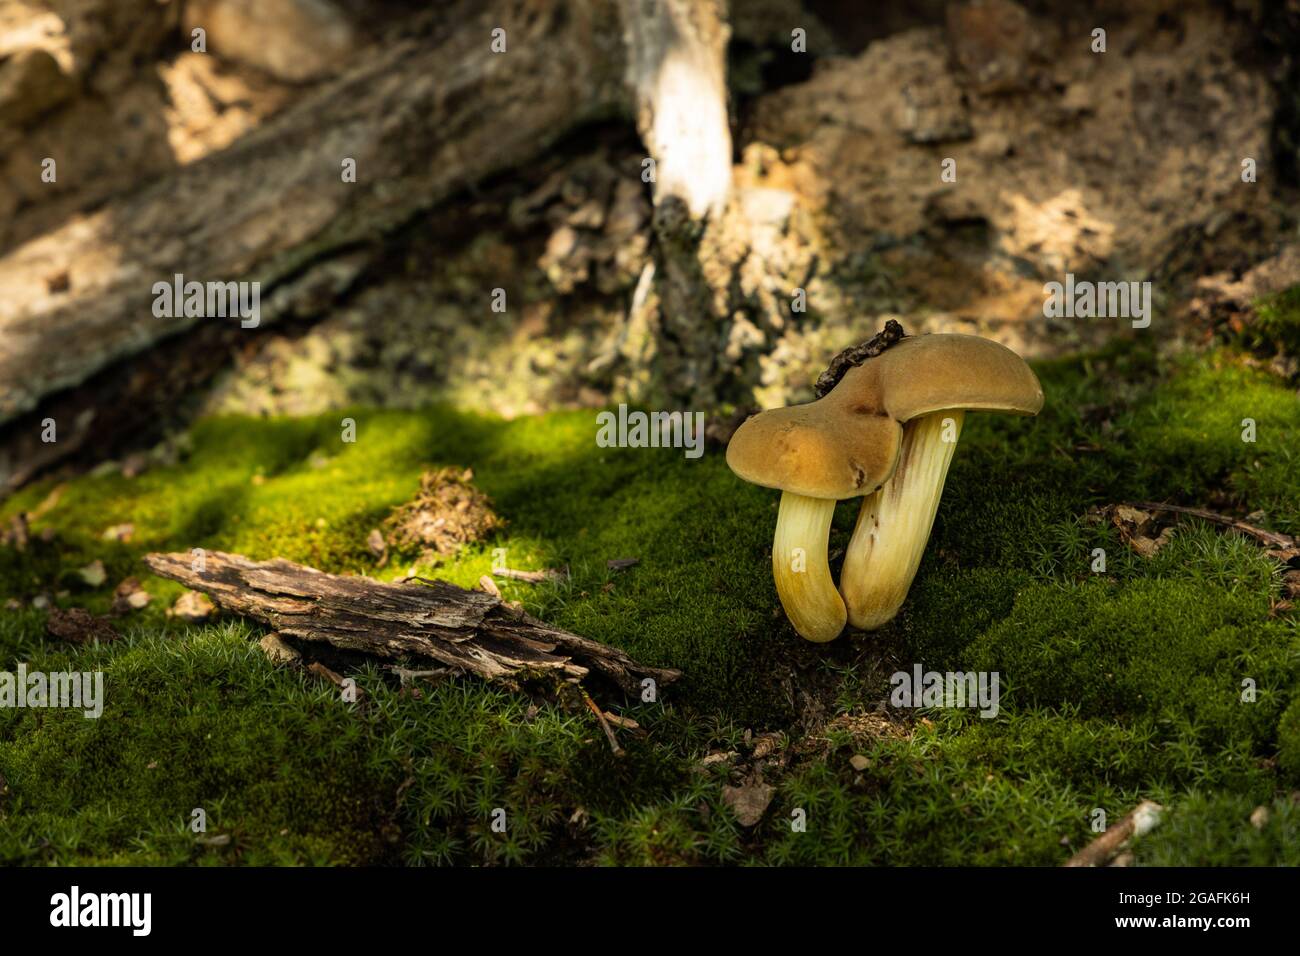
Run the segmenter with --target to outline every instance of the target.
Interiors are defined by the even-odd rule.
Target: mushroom
[[[1043,391],[1034,373],[1015,352],[991,340],[960,334],[936,334],[903,339],[890,349],[847,372],[831,393],[846,392],[844,400],[866,414],[870,408],[902,425],[903,438],[896,467],[882,487],[864,499],[845,556],[839,583],[852,627],[873,631],[894,618],[905,599],[925,551],[966,410],[997,411],[1020,415],[1036,415],[1043,405]]]
[[[763,411],[740,425],[727,446],[727,464],[743,480],[782,491],[772,552],[773,573],[779,598],[795,630],[809,641],[830,642],[842,632],[847,618],[845,605],[831,575],[827,555],[829,530],[837,501],[873,492],[893,473],[902,437],[902,426],[888,416],[863,412],[838,388],[814,403]]]
[[[1017,354],[997,343],[974,336],[940,334],[895,340],[882,335],[883,344],[846,351],[832,366],[850,366],[838,380],[818,385],[826,394],[812,403],[762,412],[746,421],[733,436],[727,450],[727,464],[743,480],[782,491],[772,555],[776,588],[790,621],[803,637],[820,643],[837,637],[847,621],[861,630],[878,628],[895,616],[919,567],[966,410],[994,410],[1030,415],[1040,410],[1044,396],[1034,374]],[[837,500],[866,496],[843,565],[840,590],[835,589],[827,557],[828,534]],[[841,361],[854,353],[866,357]]]

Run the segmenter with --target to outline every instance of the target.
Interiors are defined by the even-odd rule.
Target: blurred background
[[[1255,304],[1300,282],[1296,221],[1300,96],[1300,6],[1293,0],[1216,0],[883,2],[520,0],[420,3],[385,0],[1,0],[0,5],[0,485],[12,490],[51,468],[131,453],[206,411],[305,414],[358,403],[405,408],[441,401],[509,416],[628,400],[710,409],[801,401],[830,356],[897,317],[910,333],[950,329],[992,336],[1033,359],[1094,347],[1120,335],[1145,335],[1164,349],[1243,336],[1259,359],[1294,377],[1286,336],[1258,334]],[[1140,332],[1121,319],[1044,319],[1042,286],[1069,273],[1081,279],[1153,282],[1156,318]],[[191,281],[259,281],[263,316],[254,330],[228,319],[156,318],[150,288],[178,272]],[[38,440],[45,418],[60,422],[57,444]]]

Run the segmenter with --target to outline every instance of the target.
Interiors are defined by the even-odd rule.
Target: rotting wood
[[[221,608],[261,621],[283,636],[388,658],[419,657],[434,660],[457,671],[492,680],[547,674],[579,681],[595,670],[628,693],[639,693],[645,677],[666,685],[681,676],[678,670],[641,665],[620,650],[551,626],[511,607],[487,592],[465,590],[442,580],[391,584],[363,577],[333,575],[281,559],[259,562],[240,555],[206,552],[202,571],[196,570],[190,553],[150,554],[143,560],[153,572],[205,593]]]

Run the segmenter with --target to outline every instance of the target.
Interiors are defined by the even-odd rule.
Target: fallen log
[[[551,626],[509,606],[492,594],[462,589],[447,582],[417,580],[407,584],[389,584],[364,577],[333,575],[281,559],[258,563],[240,555],[206,551],[200,571],[190,553],[148,554],[144,562],[153,572],[207,594],[221,608],[263,622],[284,636],[391,659],[413,656],[431,659],[455,670],[490,680],[544,674],[580,681],[594,670],[630,693],[639,693],[645,677],[666,685],[681,676],[678,670],[641,665],[617,649]]]

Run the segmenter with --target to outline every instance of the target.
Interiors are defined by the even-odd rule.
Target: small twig
[[[606,716],[584,688],[578,687],[587,705],[596,716],[606,736],[615,756],[622,756],[624,752],[618,742],[609,721]]]
[[[641,729],[640,724],[635,720],[618,715],[611,712],[604,712],[605,719],[613,725],[622,729],[634,731]]]
[[[895,319],[886,321],[885,327],[868,341],[859,345],[846,348],[832,359],[827,368],[818,378],[815,384],[815,397],[819,399],[829,393],[850,369],[861,365],[868,359],[878,356],[906,336],[902,327]]]
[[[567,570],[547,569],[536,571],[525,571],[506,568],[493,568],[493,576],[533,583],[542,583],[548,581],[564,581],[568,576]]]
[[[1236,529],[1271,547],[1284,548],[1295,546],[1296,540],[1291,536],[1259,528],[1244,521],[1203,509],[1151,502],[1129,502],[1129,506],[1144,510],[1169,512],[1197,517],[1210,522]]]
[[[1144,800],[1113,826],[1109,827],[1099,836],[1064,863],[1063,867],[1094,867],[1108,865],[1132,838],[1144,835],[1159,824],[1164,807],[1152,801]]]

